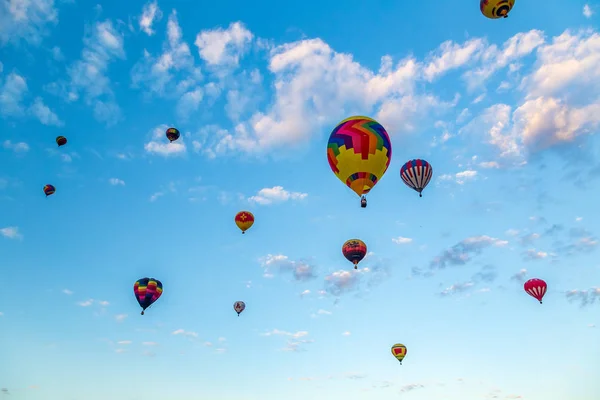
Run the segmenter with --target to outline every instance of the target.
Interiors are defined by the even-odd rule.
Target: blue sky
[[[11,399],[142,399],[151,394],[172,400],[369,399],[461,399],[592,400],[600,390],[598,380],[600,279],[597,198],[600,189],[597,132],[600,126],[600,37],[597,31],[599,4],[576,1],[517,2],[508,20],[486,20],[475,3],[371,1],[321,2],[234,2],[197,5],[193,2],[101,2],[0,0],[0,285],[0,386]],[[390,133],[394,153],[388,172],[369,195],[369,208],[361,210],[358,199],[329,169],[325,151],[328,134],[339,121],[356,114],[375,117]],[[435,175],[421,198],[402,183],[398,170],[410,158],[428,159]],[[134,281],[148,275],[164,283],[164,294],[143,317],[131,291]],[[356,236],[366,242],[370,252],[356,272],[341,254],[341,244]],[[549,289],[542,306],[522,290],[523,282],[532,276],[547,280]],[[232,221],[239,210],[252,210],[257,223],[243,236]],[[409,351],[401,367],[391,354],[390,346],[400,341]],[[163,133],[171,125],[183,132],[180,141],[168,145]],[[47,182],[57,186],[56,194],[46,199],[41,189]],[[237,299],[248,305],[239,319],[232,307]],[[64,134],[70,142],[59,150],[53,139]]]

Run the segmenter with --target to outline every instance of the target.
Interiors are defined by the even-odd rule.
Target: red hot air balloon
[[[542,305],[542,300],[547,290],[547,285],[545,281],[540,279],[535,278],[527,281],[524,285],[524,290],[530,295],[538,300]]]
[[[350,239],[343,244],[342,249],[343,254],[346,259],[354,264],[354,268],[356,269],[359,262],[366,256],[367,252],[367,247],[365,243],[361,240],[357,239]]]

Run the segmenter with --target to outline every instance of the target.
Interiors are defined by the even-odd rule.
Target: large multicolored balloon
[[[245,309],[245,303],[242,301],[236,301],[233,306],[234,309],[237,313],[239,318],[240,313],[244,311]]]
[[[542,300],[547,290],[547,285],[545,281],[537,278],[533,278],[524,283],[524,290],[531,296],[535,298],[542,304]]]
[[[512,9],[516,0],[480,0],[480,9],[483,15],[488,18],[492,19],[507,18],[509,13]]]
[[[363,196],[371,190],[384,175],[391,161],[392,149],[389,136],[383,126],[373,119],[362,116],[354,116],[344,120],[337,125],[329,137],[327,148],[327,154],[329,165],[336,176],[359,196]]]
[[[158,280],[154,278],[141,278],[134,283],[134,293],[137,300],[142,309],[141,315],[144,315],[144,311],[150,306],[159,298],[160,298],[163,292],[163,287],[162,283]]]
[[[48,184],[43,187],[43,190],[46,196],[47,197],[55,193],[56,189],[53,185]]]
[[[239,229],[242,230],[242,234],[245,234],[246,229],[247,230],[253,225],[254,221],[254,216],[251,212],[247,211],[241,211],[236,214],[236,215],[234,220]]]
[[[67,144],[67,138],[63,136],[58,136],[55,140],[59,148],[60,147],[64,145]]]
[[[405,163],[401,168],[400,175],[405,184],[409,187],[418,192],[420,197],[422,197],[422,192],[431,180],[433,172],[432,166],[425,160],[419,159],[414,159]]]
[[[180,133],[178,129],[174,128],[168,128],[166,131],[166,135],[167,139],[171,142],[175,141],[180,138]]]
[[[357,269],[357,264],[366,256],[367,252],[367,247],[365,243],[361,240],[357,239],[350,239],[343,244],[342,248],[342,252],[345,258],[354,264],[354,268]]]
[[[391,351],[394,357],[402,364],[402,360],[404,359],[407,353],[407,347],[402,344],[395,344],[391,347]]]

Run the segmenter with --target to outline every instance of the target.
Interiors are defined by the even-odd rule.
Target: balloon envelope
[[[399,344],[396,344],[391,347],[391,351],[394,357],[401,363],[402,361],[405,357],[407,353],[407,347],[402,344],[397,343]]]
[[[430,181],[432,177],[433,171],[432,167],[426,160],[418,159],[414,159],[405,163],[401,168],[400,175],[405,184],[420,194]]]
[[[163,292],[163,287],[162,283],[158,280],[154,278],[141,278],[134,283],[134,294],[139,304],[142,308],[144,310],[154,303],[158,298],[160,298]]]
[[[480,9],[483,15],[488,18],[493,19],[506,18],[514,6],[515,0],[480,0]]]
[[[342,248],[342,252],[345,258],[356,266],[367,254],[367,246],[362,240],[358,239],[350,239],[343,244]]]
[[[531,296],[537,299],[541,303],[544,296],[547,290],[547,285],[545,281],[537,278],[533,278],[524,283],[524,290]]]
[[[56,143],[57,143],[59,147],[64,145],[68,142],[67,141],[66,137],[62,136],[58,136],[56,139]]]
[[[233,307],[235,311],[239,314],[244,311],[245,307],[245,303],[242,301],[236,301]]]
[[[55,193],[56,189],[53,185],[48,184],[43,187],[43,190],[46,196],[49,196]]]
[[[384,175],[391,161],[392,150],[389,136],[383,126],[373,119],[362,116],[355,116],[344,120],[337,125],[329,137],[327,149],[327,156],[330,167],[338,179],[360,196],[368,193]]]
[[[168,128],[166,131],[166,136],[170,142],[176,141],[180,136],[180,133],[178,129],[174,128]]]
[[[253,225],[254,221],[254,216],[251,212],[247,211],[242,211],[237,213],[234,220],[239,229],[244,233],[247,230]]]

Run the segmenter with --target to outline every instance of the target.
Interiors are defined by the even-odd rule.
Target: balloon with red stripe
[[[545,281],[540,279],[535,278],[527,281],[524,285],[524,290],[531,296],[535,298],[542,304],[542,300],[547,290],[547,285]]]
[[[420,197],[422,197],[422,192],[431,180],[433,172],[432,166],[426,160],[420,159],[414,159],[405,163],[401,168],[400,175],[405,184],[412,189],[418,192]]]

